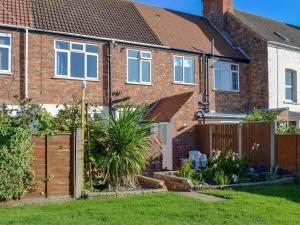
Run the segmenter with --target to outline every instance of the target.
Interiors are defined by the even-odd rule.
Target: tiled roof
[[[247,25],[250,29],[258,34],[267,41],[271,41],[276,42],[287,45],[295,46],[296,47],[300,47],[300,27],[277,21],[273,20],[263,17],[236,10],[235,10],[233,15],[240,20],[243,24]],[[279,36],[282,35],[288,39],[287,41],[282,37]]]
[[[199,52],[211,53],[212,40],[214,39],[214,54],[229,57],[242,59],[246,58],[238,50],[231,47],[225,40],[209,23],[205,18],[201,17],[160,8],[139,4],[124,0],[3,0],[0,3],[0,23],[28,26],[38,29],[63,32],[109,38],[142,43],[165,46]]]
[[[30,0],[35,26],[37,28],[48,30],[65,32],[88,35],[102,37],[126,40],[131,41],[145,43],[160,45],[161,43],[139,13],[132,3],[124,0],[42,0]]]
[[[193,94],[193,92],[189,92],[181,94],[172,96],[160,99],[158,102],[153,104],[154,107],[150,112],[145,118],[147,120],[153,120],[159,122],[167,122],[171,120],[172,118],[183,106],[191,97]]]
[[[212,41],[214,38],[214,54],[223,56],[227,56],[237,58],[244,58],[240,51],[232,48],[219,33],[211,26],[206,18],[189,14],[179,12],[166,9],[149,6],[137,3],[134,3],[137,8],[142,15],[163,44],[175,48],[184,49],[192,51],[198,51],[208,53],[212,53]]]
[[[28,26],[32,26],[32,18],[29,7],[28,2],[30,0],[1,0],[0,5],[0,23],[7,24],[15,25]]]

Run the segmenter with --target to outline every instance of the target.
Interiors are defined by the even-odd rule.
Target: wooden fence
[[[248,158],[254,166],[264,165],[267,167],[273,167],[275,164],[275,127],[274,123],[260,122],[254,123],[230,124],[203,124],[199,125],[198,131],[200,140],[199,143],[199,148],[202,153],[209,154],[212,150],[216,150],[225,151],[231,150],[244,156]]]
[[[283,168],[284,172],[290,174],[300,176],[300,135],[276,135],[276,164]]]
[[[75,195],[74,194],[74,135],[70,134],[62,134],[55,136],[33,137],[33,154],[34,156],[33,169],[35,173],[36,185],[33,192],[27,196],[27,198],[38,197],[48,197],[71,196]]]

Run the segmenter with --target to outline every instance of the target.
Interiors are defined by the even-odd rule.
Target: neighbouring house
[[[300,73],[300,27],[277,21],[233,9],[233,0],[203,0],[203,15],[211,21],[222,33],[226,37],[231,41],[233,46],[240,46],[251,59],[249,66],[249,92],[245,96],[248,100],[250,108],[255,107],[266,110],[275,109],[280,112],[281,119],[287,120],[299,127],[300,113],[300,81],[299,77]]]
[[[71,102],[73,97],[80,96],[82,80],[87,81],[87,97],[89,101],[105,109],[111,108],[116,114],[121,110],[118,106],[126,100],[149,105],[151,110],[146,117],[157,122],[157,131],[162,137],[164,145],[163,167],[170,169],[178,167],[181,158],[186,158],[190,150],[197,149],[197,133],[192,131],[199,122],[212,120],[216,122],[241,121],[251,106],[249,99],[249,80],[251,68],[248,63],[250,59],[244,51],[235,45],[206,18],[123,0],[48,0],[3,0],[0,4],[0,102],[13,106],[16,104],[13,97],[17,95],[23,98],[31,98],[34,103],[41,104],[53,114],[57,113],[57,105]]]

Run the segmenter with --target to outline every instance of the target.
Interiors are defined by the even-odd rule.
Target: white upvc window
[[[297,76],[295,71],[286,69],[288,70],[285,71],[285,100],[288,101],[293,102],[297,102],[297,94],[296,89],[297,91],[296,83],[297,85]]]
[[[128,49],[127,52],[127,83],[138,84],[151,84],[151,66],[152,56],[151,52],[144,51],[132,50]]]
[[[193,84],[195,83],[194,64],[194,58],[192,57],[174,56],[174,83],[185,84]]]
[[[10,74],[11,72],[11,51],[12,41],[11,34],[8,34],[0,33],[0,73],[5,74]]]
[[[57,77],[77,79],[81,79],[98,80],[98,68],[99,68],[98,64],[99,46],[92,44],[86,44],[64,41],[55,40],[55,76]]]
[[[214,88],[215,90],[226,91],[231,91],[238,92],[239,90],[239,65],[237,64],[228,63],[224,62],[215,62],[214,65]]]

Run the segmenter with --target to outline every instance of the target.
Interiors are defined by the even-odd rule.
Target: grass
[[[249,224],[300,224],[300,186],[296,185],[280,185],[276,186],[268,186],[264,187],[222,191],[218,190],[204,192],[228,198],[224,201],[213,203],[207,203],[194,199],[181,196],[174,193],[164,193],[149,195],[107,200],[85,200],[75,201],[59,204],[35,205],[30,205],[14,207],[0,207],[0,224],[85,224],[176,224]]]

